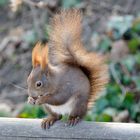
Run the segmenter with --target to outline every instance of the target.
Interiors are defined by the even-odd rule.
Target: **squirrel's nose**
[[[28,95],[33,98],[34,98],[34,99],[38,97],[38,96],[37,92],[34,92],[30,89],[28,89]]]

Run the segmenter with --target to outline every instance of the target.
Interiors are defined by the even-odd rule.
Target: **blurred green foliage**
[[[29,104],[25,104],[25,105],[21,111],[20,112],[18,116],[16,117],[25,118],[40,118],[46,115],[45,114],[45,113],[42,107],[40,106],[34,106]]]
[[[7,3],[8,5],[9,0],[0,0],[0,7],[5,6]]]
[[[76,5],[80,4],[81,0],[61,0],[61,4],[63,8],[67,8],[76,7]]]
[[[99,43],[98,51],[99,50],[102,52],[108,52],[110,49],[112,43],[111,39],[107,36],[104,36]],[[102,48],[102,49],[101,50],[101,48]]]
[[[1,110],[0,113],[0,117],[11,117],[11,112],[6,112],[8,111]]]

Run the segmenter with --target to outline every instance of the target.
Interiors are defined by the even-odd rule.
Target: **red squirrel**
[[[104,61],[106,59],[101,55],[95,52],[88,52],[83,46],[81,39],[81,33],[82,29],[81,24],[82,16],[80,11],[75,9],[71,9],[69,10],[62,10],[52,18],[50,25],[49,41],[47,45],[43,47],[42,43],[37,43],[32,52],[32,62],[33,68],[27,80],[28,86],[28,95],[29,93],[28,101],[29,103],[39,105],[43,105],[44,107],[50,115],[42,121],[41,125],[44,129],[48,128],[56,122],[56,121],[61,119],[63,115],[67,114],[69,116],[67,124],[72,126],[77,124],[83,117],[86,113],[92,106],[96,98],[101,92],[104,88],[108,81],[108,68]]]

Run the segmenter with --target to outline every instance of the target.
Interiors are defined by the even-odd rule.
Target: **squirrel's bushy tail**
[[[62,61],[66,63],[70,62],[71,63],[78,64],[83,70],[88,77],[90,81],[91,86],[91,90],[88,103],[88,108],[91,108],[96,98],[103,89],[108,81],[108,70],[107,65],[103,62],[105,61],[104,57],[96,53],[86,51],[81,41],[81,21],[82,17],[80,12],[78,11],[80,10],[73,9],[71,10],[63,10],[58,14],[56,14],[52,20],[51,26],[52,30],[50,34],[50,49],[55,49],[54,53],[55,52],[56,52],[60,55],[54,54],[57,59],[62,62]]]

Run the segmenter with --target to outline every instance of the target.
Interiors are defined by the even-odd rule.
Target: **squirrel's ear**
[[[40,42],[38,42],[33,49],[32,54],[32,63],[33,67],[35,67],[41,64],[41,51],[42,47]]]
[[[45,70],[48,63],[48,47],[47,44],[44,48],[43,46],[41,53],[42,51],[41,56],[41,66],[42,70]]]

